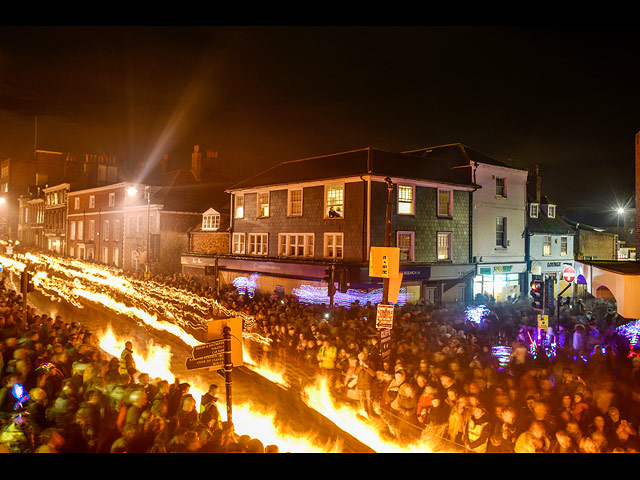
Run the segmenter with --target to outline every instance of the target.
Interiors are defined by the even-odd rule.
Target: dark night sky
[[[194,144],[218,151],[238,180],[279,162],[370,146],[398,151],[459,141],[500,160],[510,159],[518,166],[541,165],[544,191],[571,217],[585,222],[585,214],[610,211],[617,203],[633,202],[634,136],[640,128],[639,64],[640,35],[632,28],[431,26],[415,27],[33,27],[0,26],[0,157],[30,158],[33,153],[35,116],[38,120],[37,148],[74,153],[107,153],[125,160],[158,160],[167,152],[174,161],[188,161]]]

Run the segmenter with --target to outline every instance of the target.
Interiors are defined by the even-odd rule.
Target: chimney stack
[[[168,172],[169,170],[169,155],[167,154],[165,154],[161,162],[161,172],[164,173]]]
[[[194,150],[191,157],[191,169],[194,176],[197,182],[201,182],[202,172],[202,154],[200,151],[200,145],[194,145]]]
[[[531,198],[534,203],[540,203],[541,199],[541,177],[539,171],[539,165],[536,165],[529,167],[528,171],[527,186],[527,195]]]

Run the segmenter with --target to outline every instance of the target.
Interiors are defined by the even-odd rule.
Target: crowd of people
[[[99,348],[97,336],[83,325],[39,313],[32,307],[27,308],[25,321],[22,296],[0,281],[0,453],[11,453],[278,453],[278,445],[264,445],[260,439],[236,433],[232,421],[222,421],[217,402],[221,387],[213,383],[198,403],[190,392],[190,385],[177,379],[172,383],[162,379],[151,379],[148,374],[136,369],[131,342],[126,342],[119,358],[106,354]]]
[[[252,298],[230,287],[219,294],[190,277],[176,276],[152,279],[216,299],[225,308],[252,316],[251,332],[266,341],[251,343],[260,358],[296,367],[313,379],[317,374],[327,378],[334,398],[350,404],[392,440],[408,444],[427,437],[445,451],[517,453],[534,452],[635,453],[640,451],[640,358],[617,328],[628,321],[617,316],[612,306],[601,300],[587,299],[562,306],[557,325],[551,325],[549,334],[558,340],[553,356],[530,346],[538,331],[536,315],[526,300],[492,304],[481,321],[471,321],[466,314],[468,305],[435,306],[428,304],[408,304],[397,308],[389,344],[381,350],[380,332],[376,327],[376,305],[353,303],[349,308],[302,304],[293,296],[255,294]],[[197,406],[187,383],[161,381],[136,371],[130,356],[131,345],[125,345],[121,358],[108,358],[97,348],[95,336],[84,327],[29,310],[27,325],[21,325],[21,296],[1,285],[0,290],[1,377],[3,386],[0,392],[1,447],[7,451],[59,452],[278,452],[277,445],[263,445],[259,439],[235,434],[232,422],[222,421],[216,402],[220,387],[213,385]],[[16,384],[24,388],[24,402],[14,394]]]
[[[330,378],[332,391],[339,400],[349,402],[393,440],[407,444],[428,436],[445,451],[596,453],[623,452],[634,453],[640,451],[640,358],[628,339],[619,332],[619,327],[629,321],[617,315],[614,306],[601,299],[581,299],[561,305],[557,323],[550,325],[546,334],[554,340],[551,351],[531,343],[539,336],[537,314],[526,299],[491,304],[481,321],[469,321],[467,305],[440,306],[408,304],[396,309],[388,355],[381,355],[380,336],[375,323],[376,305],[355,302],[348,308],[300,304],[295,298],[278,295],[248,297],[229,290],[218,300],[226,307],[242,311],[256,318],[253,331],[270,340],[259,344],[261,354],[270,360],[295,365]]]

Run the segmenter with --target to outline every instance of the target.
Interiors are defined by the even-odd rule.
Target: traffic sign
[[[576,272],[574,268],[570,266],[567,266],[563,271],[563,278],[567,283],[571,283],[575,280],[576,276]]]
[[[393,325],[394,309],[394,305],[377,304],[376,325],[376,329],[391,329]]]
[[[194,359],[198,359],[204,357],[215,355],[224,354],[224,346],[225,339],[216,340],[206,343],[194,346],[192,350],[192,355]]]

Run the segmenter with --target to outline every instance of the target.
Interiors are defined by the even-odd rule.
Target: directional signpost
[[[215,369],[223,369],[225,381],[227,402],[227,420],[232,422],[232,384],[231,375],[233,366],[243,366],[243,358],[242,329],[243,322],[241,318],[227,318],[229,319],[213,320],[208,322],[208,342],[192,347],[192,358],[188,358],[185,363],[188,370],[204,368]]]
[[[188,358],[186,361],[186,366],[188,370],[203,368],[222,368],[225,363],[224,357],[225,351],[225,339],[220,340],[216,340],[193,347],[192,354],[192,358]]]

